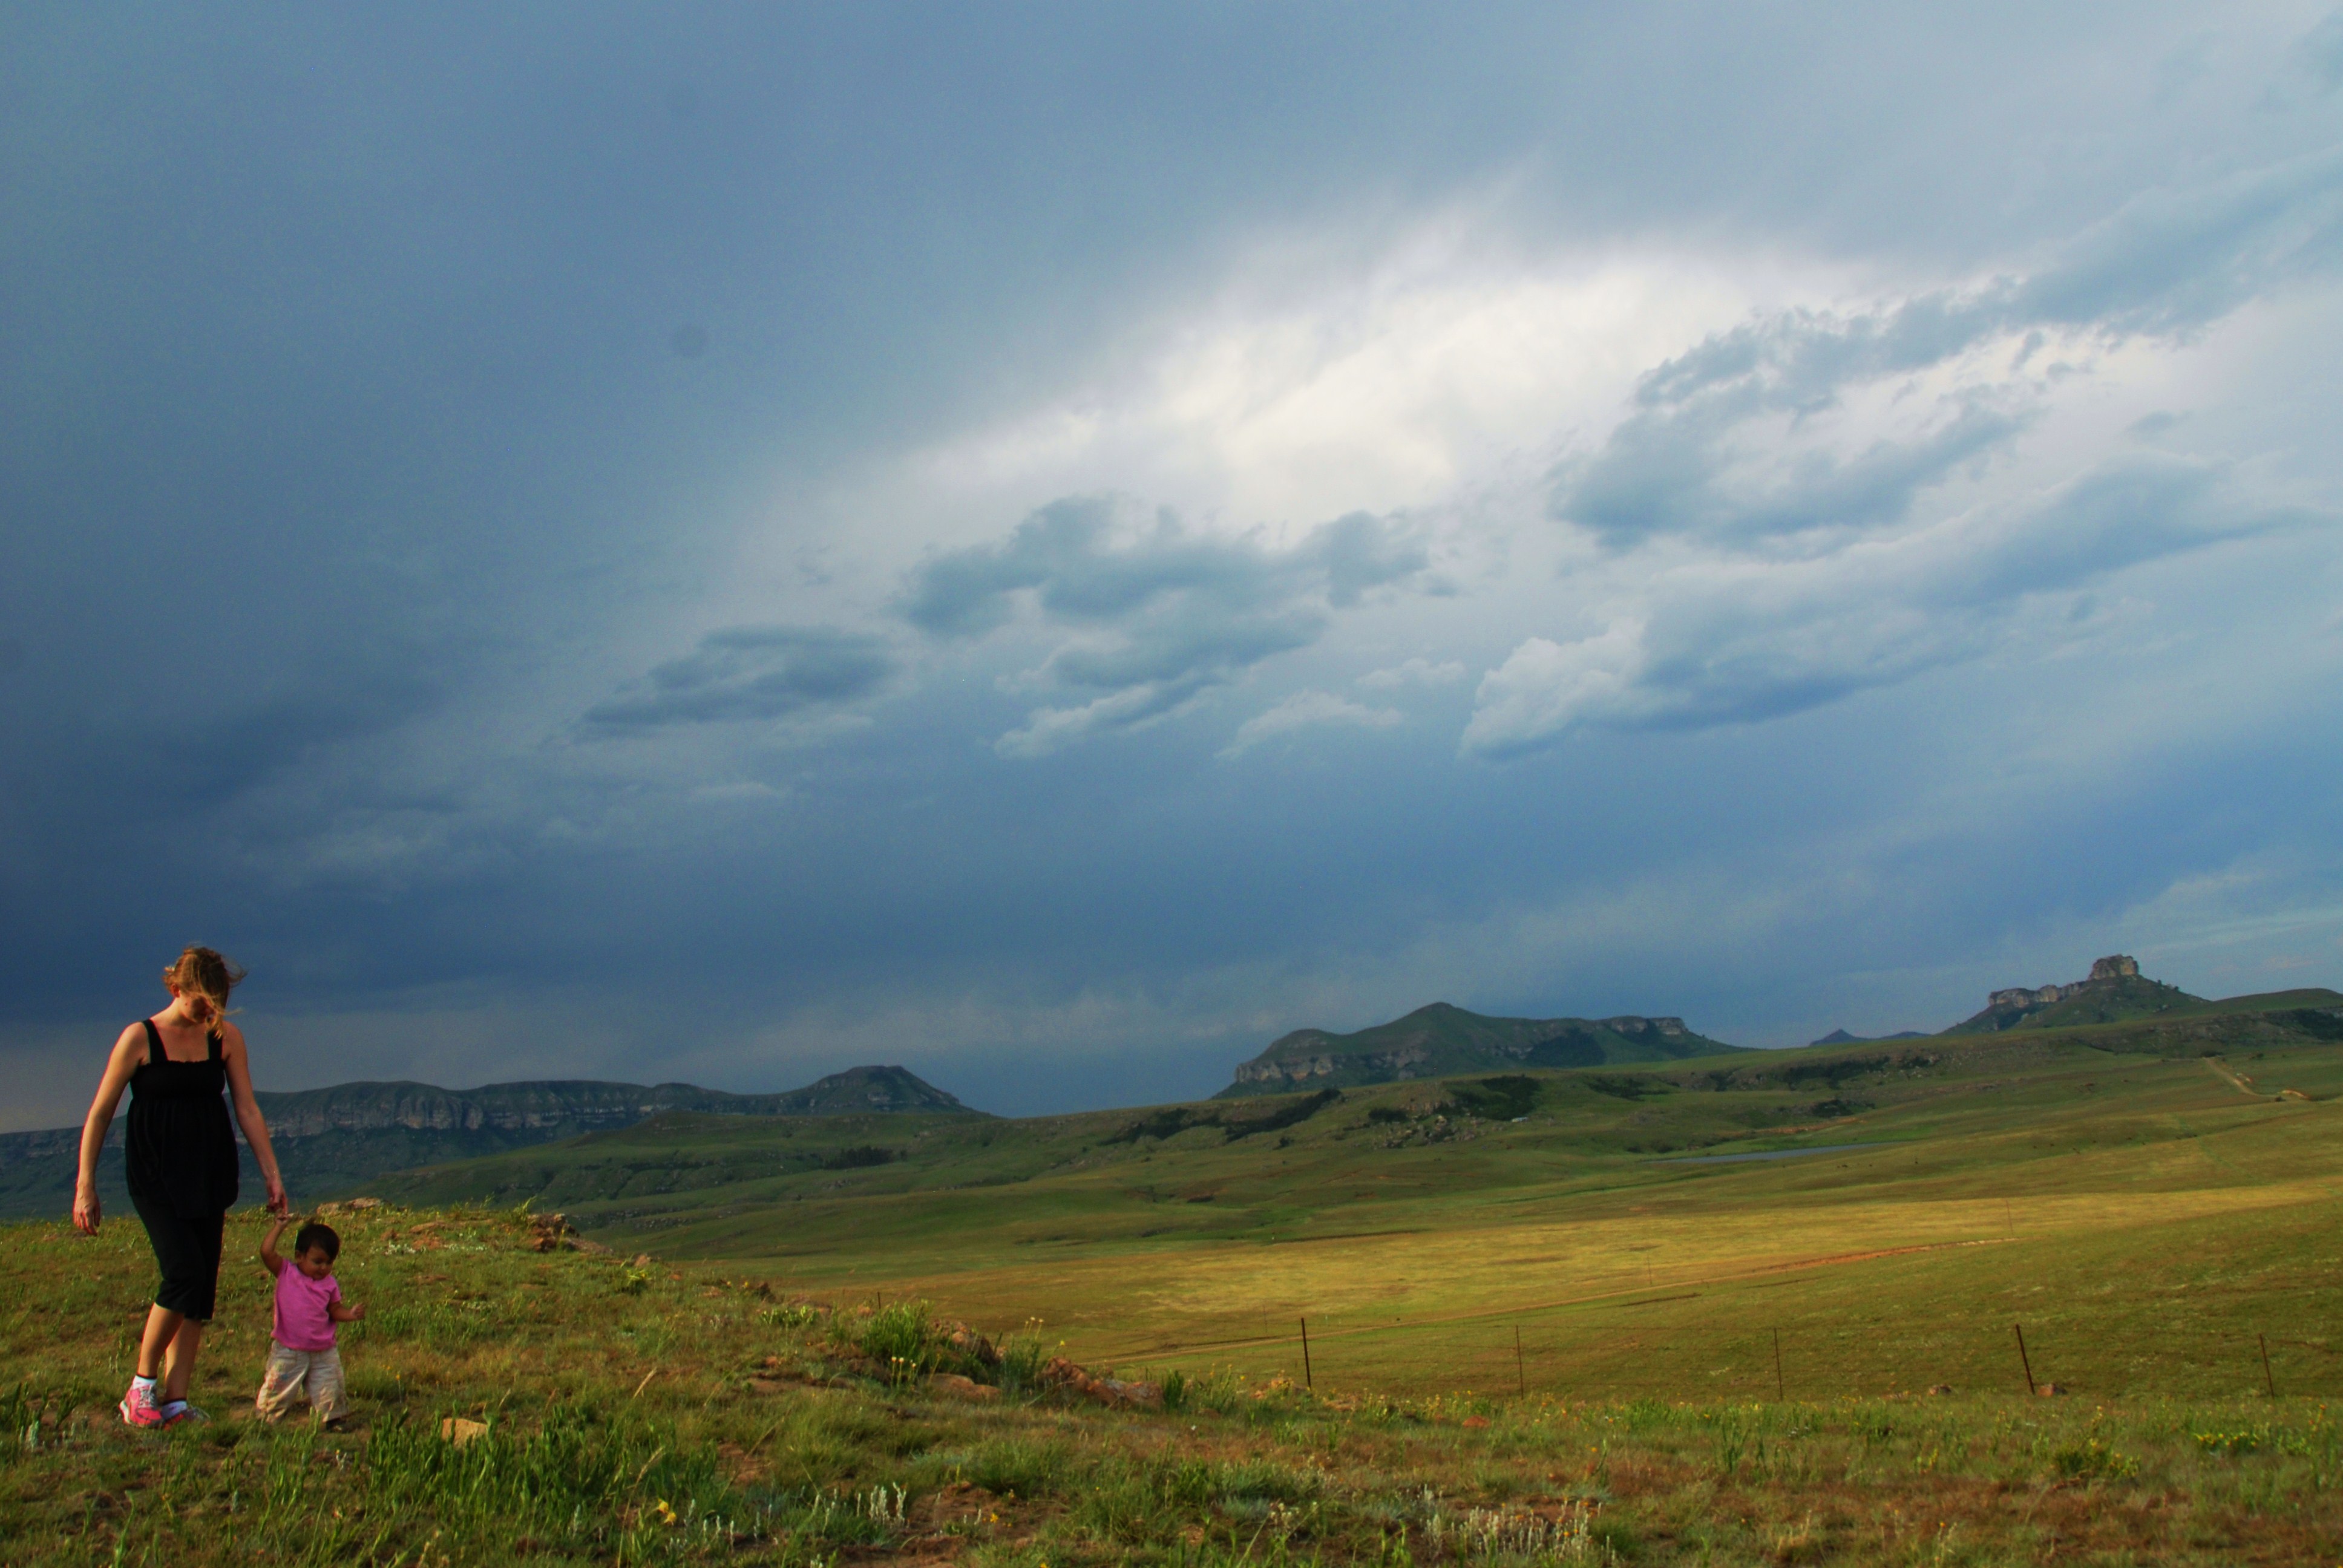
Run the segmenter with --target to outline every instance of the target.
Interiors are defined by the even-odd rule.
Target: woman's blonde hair
[[[201,996],[210,1004],[211,1026],[216,1032],[228,1015],[228,999],[234,988],[246,978],[246,971],[230,963],[219,951],[207,947],[192,945],[185,949],[176,962],[163,972],[164,982],[184,995]]]

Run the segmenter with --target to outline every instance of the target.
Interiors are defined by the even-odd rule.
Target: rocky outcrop
[[[2202,1000],[2167,984],[2141,977],[2136,958],[2118,954],[2097,959],[2085,980],[2070,983],[2000,989],[1991,991],[1985,1010],[1946,1032],[1952,1033],[1996,1032],[2013,1028],[2055,1028],[2117,1021],[2203,1005]]]
[[[2087,980],[2064,985],[2053,984],[2033,989],[2019,987],[1990,991],[1987,1010],[2048,1006],[2083,995],[2089,988],[2140,975],[2137,960],[2127,955],[2115,955],[2096,960]]]

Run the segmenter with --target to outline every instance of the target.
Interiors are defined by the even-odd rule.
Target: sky
[[[2206,996],[2343,981],[2343,15],[2322,5],[1865,6],[856,5],[122,9],[11,5],[0,65],[0,1128],[75,1121],[116,1031],[166,1000],[154,977],[191,940],[251,970],[238,1000],[259,1087],[573,1077],[777,1090],[860,1062],[901,1063],[985,1110],[1029,1113],[1202,1096],[1288,1029],[1356,1030],[1433,1000],[1524,1017],[1666,1014],[1745,1046],[1950,1025],[1999,986],[2074,980],[2107,952]]]

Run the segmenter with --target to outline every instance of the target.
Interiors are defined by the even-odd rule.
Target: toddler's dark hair
[[[296,1234],[294,1250],[297,1254],[305,1253],[314,1246],[322,1249],[330,1261],[337,1258],[340,1241],[337,1232],[323,1222],[312,1221],[304,1224]]]

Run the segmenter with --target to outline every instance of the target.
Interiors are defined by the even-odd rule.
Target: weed
[[[2121,1480],[2137,1477],[2140,1466],[2137,1460],[2104,1444],[2097,1436],[2058,1447],[2050,1452],[2051,1466],[2062,1478],[2090,1480]]]

